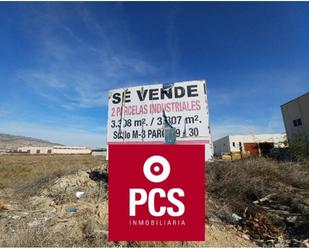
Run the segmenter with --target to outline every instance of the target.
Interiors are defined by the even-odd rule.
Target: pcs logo
[[[110,144],[109,150],[109,240],[118,241],[200,241],[205,240],[205,145],[144,145],[120,144],[122,145]]]
[[[148,195],[145,189],[141,188],[131,188],[130,191],[130,216],[136,216],[136,206],[146,204],[148,198],[148,210],[150,215],[154,217],[160,217],[164,216],[167,212],[169,216],[176,217],[183,215],[185,211],[184,203],[174,197],[177,195],[183,198],[185,195],[183,189],[179,188],[172,188],[166,193],[164,189],[160,188],[155,188],[151,189]],[[150,181],[154,183],[160,183],[166,180],[170,173],[170,164],[165,158],[161,156],[155,155],[148,158],[144,164],[143,171],[146,178]],[[155,206],[155,199],[157,195],[159,199],[160,198],[167,198],[169,202],[175,206],[179,210],[175,211],[173,207],[159,207],[159,211],[156,211]],[[160,166],[163,168],[159,174],[154,174],[152,171],[152,166],[154,167],[153,170],[157,173],[160,171]],[[135,199],[137,194],[141,196],[139,200]],[[155,164],[159,163],[159,165]]]

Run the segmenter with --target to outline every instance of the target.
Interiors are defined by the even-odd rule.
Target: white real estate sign
[[[108,126],[107,143],[164,143],[164,118],[163,113],[164,111],[170,125],[176,129],[176,143],[201,143],[205,144],[206,150],[206,160],[210,160],[213,155],[213,151],[209,123],[208,106],[205,81],[195,81],[178,82],[168,85],[158,84],[116,89],[109,91],[108,116]]]

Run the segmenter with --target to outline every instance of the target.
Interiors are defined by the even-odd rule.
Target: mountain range
[[[62,144],[53,143],[45,140],[29,137],[12,135],[8,134],[1,134],[0,132],[0,150],[15,150],[19,147],[26,146],[39,146],[44,147],[51,146],[60,145]]]

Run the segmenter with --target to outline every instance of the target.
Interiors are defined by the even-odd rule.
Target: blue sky
[[[284,132],[284,128],[280,108],[281,104],[308,91],[309,81],[309,3],[247,3],[243,2],[231,3],[220,2],[180,3],[175,2],[165,3],[120,3],[98,3],[49,2],[33,3],[19,2],[5,3],[1,2],[0,10],[0,132],[37,137],[69,145],[103,146],[105,144],[107,116],[107,91],[113,88],[151,83],[201,79],[206,79],[208,90],[210,118],[213,139],[229,134]]]

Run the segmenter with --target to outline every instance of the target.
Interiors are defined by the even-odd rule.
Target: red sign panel
[[[109,240],[116,241],[203,241],[205,237],[205,145],[162,145],[111,144],[109,147]]]

